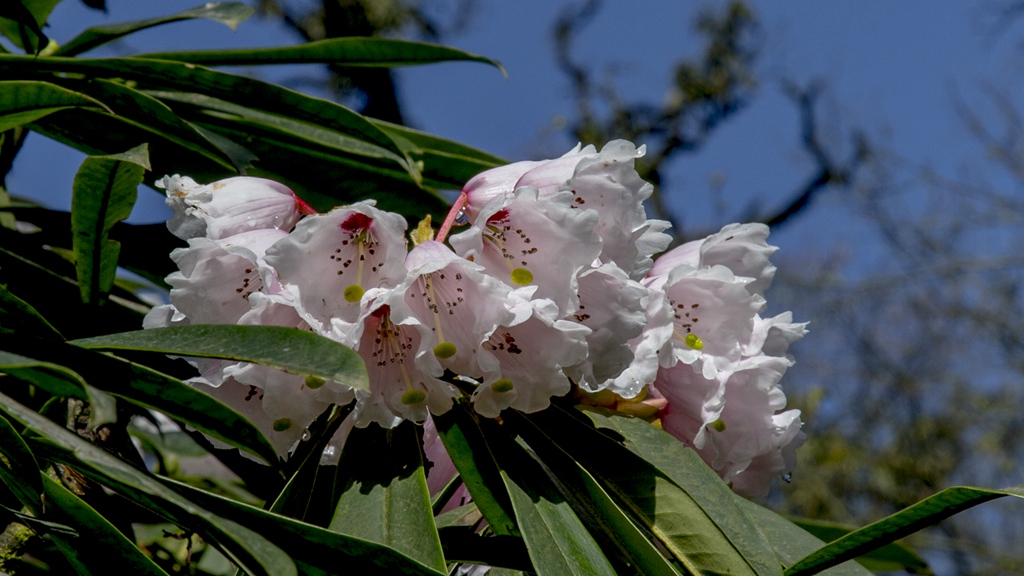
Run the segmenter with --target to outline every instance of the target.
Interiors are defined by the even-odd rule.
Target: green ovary
[[[533,275],[527,268],[515,268],[511,273],[511,279],[514,284],[521,286],[530,285],[533,281]]]
[[[491,389],[493,392],[500,393],[508,392],[514,389],[514,385],[511,380],[502,378],[498,380],[491,384]]]
[[[450,342],[442,342],[435,347],[433,351],[437,358],[446,359],[454,356],[457,352],[456,346]]]
[[[413,405],[418,404],[424,401],[426,397],[425,393],[419,390],[414,389],[406,392],[402,395],[401,400],[402,404],[407,405]]]
[[[348,302],[352,303],[359,302],[363,295],[365,291],[361,286],[353,284],[349,286],[345,289],[343,293],[344,299]]]

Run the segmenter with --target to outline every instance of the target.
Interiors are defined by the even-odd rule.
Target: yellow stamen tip
[[[343,293],[344,299],[348,302],[352,303],[359,302],[365,292],[361,286],[357,285],[351,285],[344,289]]]
[[[720,418],[710,424],[713,429],[719,432],[724,432],[726,429],[726,423]]]
[[[317,389],[323,386],[326,381],[322,378],[316,376],[310,375],[305,378],[305,384],[307,388],[312,389]]]
[[[517,268],[511,271],[511,281],[517,285],[521,286],[530,285],[533,281],[533,275],[527,268]]]
[[[691,333],[686,335],[685,339],[685,343],[691,348],[697,350],[701,350],[704,344],[702,340],[696,335]]]
[[[443,359],[447,359],[455,355],[457,351],[456,346],[450,342],[443,342],[435,347],[433,351],[436,357]]]
[[[508,392],[514,389],[514,385],[511,380],[507,379],[500,379],[491,384],[491,389],[493,392],[500,393]]]
[[[410,390],[404,393],[401,398],[401,403],[405,405],[413,405],[418,404],[424,401],[426,397],[425,393],[419,390]]]
[[[434,236],[434,232],[431,226],[431,217],[428,213],[424,219],[420,221],[417,227],[410,233],[410,237],[414,246],[415,246],[427,241],[433,240]]]
[[[277,432],[282,432],[288,430],[292,425],[291,419],[287,418],[281,418],[276,420],[272,424],[273,430]]]

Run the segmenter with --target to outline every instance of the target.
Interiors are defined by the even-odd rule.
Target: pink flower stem
[[[439,242],[443,243],[446,237],[468,200],[467,194],[463,191],[455,201],[440,228],[435,240]]]

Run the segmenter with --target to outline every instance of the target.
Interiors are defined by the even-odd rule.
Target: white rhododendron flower
[[[308,425],[331,406],[353,403],[353,411],[320,461],[336,464],[348,429],[376,424],[389,429],[408,419],[423,425],[431,491],[440,490],[456,473],[431,421],[462,401],[482,418],[500,418],[504,410],[535,412],[548,408],[556,398],[609,408],[659,425],[695,451],[740,494],[763,494],[771,479],[791,472],[796,448],[803,440],[799,411],[789,410],[779,381],[793,361],[787,348],[807,331],[787,313],[764,319],[765,292],[774,274],[766,225],[732,224],[704,239],[685,244],[653,259],[669,245],[668,223],[647,218],[644,203],[654,190],[635,170],[646,149],[620,139],[601,148],[578,146],[559,159],[515,163],[482,172],[468,182],[436,236],[426,220],[406,240],[406,219],[364,201],[316,214],[283,185],[255,178],[233,178],[204,186],[179,175],[161,180],[175,214],[167,226],[190,245],[171,254],[180,271],[170,274],[170,304],[152,309],[144,327],[208,323],[282,326],[311,331],[354,349],[364,360],[369,380],[365,390],[243,362],[191,359],[201,373],[191,381],[251,418],[284,457],[302,440]],[[448,238],[454,223],[470,225]]]
[[[396,287],[405,277],[406,242],[403,235],[407,224],[402,217],[376,209],[372,202],[362,202],[305,218],[288,237],[268,250],[267,262],[276,269],[284,288],[295,296],[297,309],[315,330],[324,335],[335,334],[339,340],[353,327],[361,313],[360,302],[365,292],[372,288]]]
[[[312,213],[312,209],[304,202],[296,197],[292,190],[282,184],[267,179],[248,177],[238,177],[230,178],[207,185],[200,185],[190,178],[176,175],[165,177],[156,183],[156,187],[166,189],[166,203],[174,213],[168,224],[170,231],[181,239],[200,237],[219,239],[252,230],[271,229],[291,230],[302,215]]]

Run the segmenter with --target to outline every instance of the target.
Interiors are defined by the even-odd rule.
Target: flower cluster
[[[555,160],[517,163],[484,172],[470,181],[437,238],[421,238],[409,249],[404,219],[364,201],[317,215],[282,184],[254,178],[233,178],[203,187],[185,177],[165,177],[162,182],[174,215],[167,226],[190,245],[171,254],[180,271],[169,276],[171,304],[154,309],[146,319],[146,328],[185,323],[229,323],[292,326],[318,333],[351,347],[364,358],[371,383],[367,392],[245,363],[193,360],[200,373],[192,382],[213,386],[215,395],[237,407],[267,431],[283,456],[315,417],[330,404],[356,400],[353,425],[393,427],[404,419],[420,422],[448,410],[461,391],[450,383],[453,375],[473,386],[472,405],[483,417],[496,417],[507,407],[531,413],[546,408],[552,398],[575,390],[583,402],[598,403],[650,418],[691,447],[740,492],[755,493],[767,486],[767,480],[792,469],[792,451],[802,438],[798,411],[776,413],[786,405],[778,380],[792,361],[784,352],[805,330],[786,314],[764,320],[764,293],[774,274],[764,225],[731,225],[707,239],[683,245],[652,261],[670,243],[666,222],[648,219],[642,204],[654,189],[635,172],[634,163],[645,151],[626,141],[613,141],[600,150],[582,146]],[[469,228],[444,240],[456,215]]]

